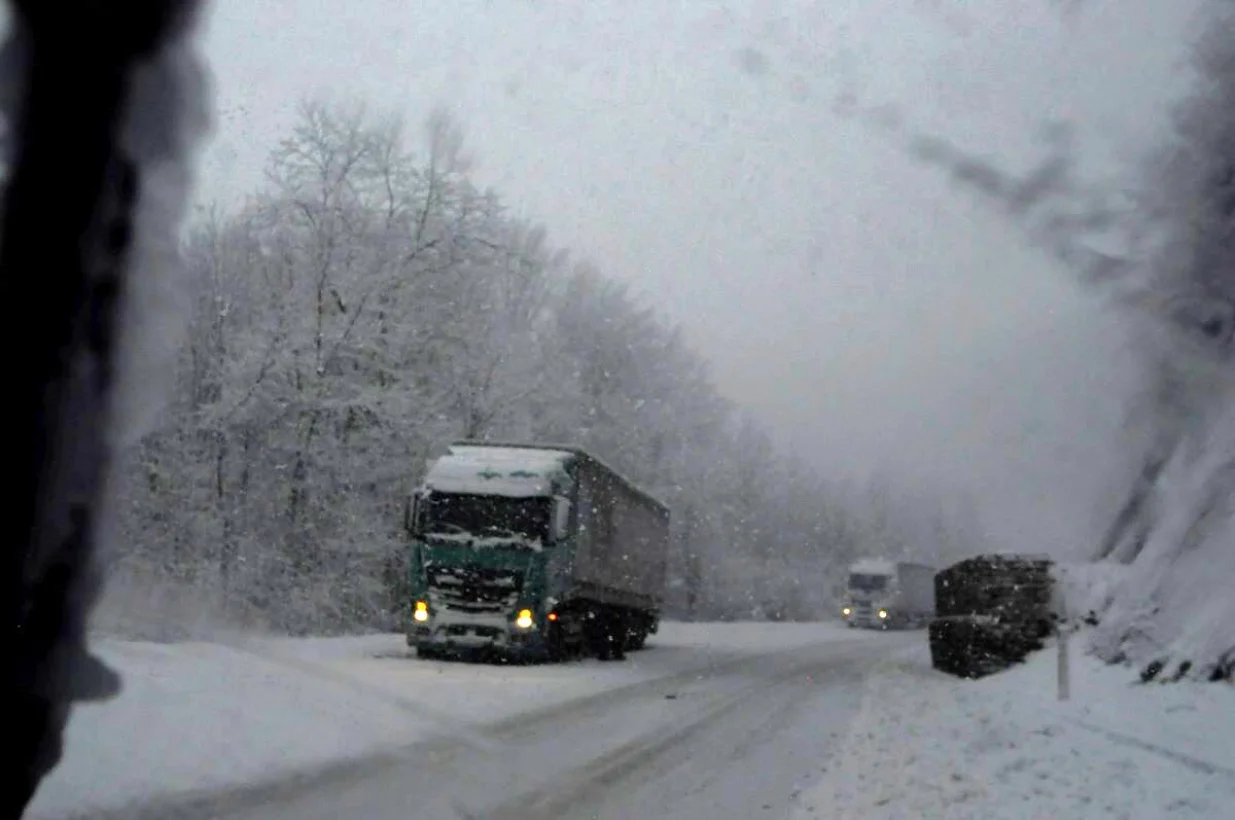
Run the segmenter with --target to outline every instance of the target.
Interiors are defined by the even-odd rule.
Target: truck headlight
[[[877,614],[880,619],[886,619],[888,615],[887,611],[884,609],[880,609]]]
[[[534,624],[534,620],[532,611],[528,609],[523,609],[518,612],[515,622],[516,626],[522,629],[530,629]]]
[[[851,608],[847,606],[846,606],[842,608],[842,614],[847,617],[847,616],[851,615]]]
[[[418,622],[424,623],[429,620],[428,605],[426,601],[416,601],[413,614],[413,619]]]

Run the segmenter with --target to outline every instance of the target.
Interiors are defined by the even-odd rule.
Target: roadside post
[[[1054,593],[1054,607],[1057,618],[1057,699],[1062,702],[1070,699],[1070,678],[1068,641],[1069,629],[1065,601],[1056,582]]]

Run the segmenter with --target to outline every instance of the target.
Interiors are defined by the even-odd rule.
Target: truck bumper
[[[407,630],[407,645],[422,651],[436,651],[445,654],[483,654],[517,656],[545,654],[547,646],[538,628],[525,630],[502,625],[468,623],[431,623],[425,624],[415,624]]]
[[[888,629],[892,624],[892,611],[888,612],[889,617],[880,619],[877,615],[880,608],[874,607],[870,608],[860,607],[853,610],[845,619],[851,627],[870,629]]]
[[[877,614],[868,615],[856,613],[848,618],[850,625],[862,628],[883,630],[923,628],[929,621],[931,616],[925,613],[917,613],[888,610],[888,617],[883,619],[878,618]]]

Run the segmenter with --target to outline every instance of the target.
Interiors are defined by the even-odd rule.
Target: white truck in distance
[[[935,568],[926,565],[877,559],[863,559],[850,565],[845,599],[842,608],[842,615],[851,627],[876,628],[880,629],[926,627],[935,614]]]

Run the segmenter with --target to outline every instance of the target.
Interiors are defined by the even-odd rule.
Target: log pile
[[[967,559],[936,573],[936,615],[929,628],[932,664],[938,670],[961,677],[978,678],[1000,671],[1024,660],[1029,652],[1042,648],[1044,640],[1054,629],[1052,561],[1047,557],[1022,555],[987,555]]]

